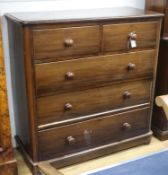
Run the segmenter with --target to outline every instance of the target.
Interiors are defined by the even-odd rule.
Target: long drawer
[[[152,77],[155,65],[156,50],[149,50],[147,51],[143,51],[124,54],[113,55],[92,57],[87,58],[83,58],[76,60],[72,60],[61,62],[54,62],[43,64],[38,64],[35,66],[36,82],[36,86],[37,96],[41,96],[48,95],[54,93],[74,91],[87,88],[92,88],[96,86],[105,84],[110,83],[113,81],[117,81],[130,79],[137,78]]]
[[[141,80],[143,81],[138,81],[123,83],[102,87],[90,89],[83,91],[76,91],[76,92],[60,94],[51,96],[41,97],[37,99],[38,119],[38,124],[47,124],[51,122],[55,122],[83,116],[88,115],[95,114],[97,113],[124,107],[145,103],[150,101],[151,89],[151,84],[152,84],[150,80]]]
[[[58,60],[63,59],[63,60],[67,59],[66,56],[75,56],[93,54],[98,53],[100,49],[100,33],[99,26],[84,26],[82,27],[73,27],[61,28],[57,28],[39,29],[33,30],[33,55],[34,59],[37,59],[44,60],[48,58],[53,58],[51,57],[59,58],[55,60]]]
[[[159,27],[158,22],[136,22],[138,23],[112,24],[104,25],[103,28],[103,48],[104,52],[112,52],[129,51],[137,49],[141,49],[154,48],[156,47],[156,45],[158,37]],[[136,44],[137,45],[133,44],[134,47],[131,47],[129,42],[131,38],[132,36],[132,40],[136,40]]]
[[[78,123],[76,123],[66,126],[58,127],[51,129],[43,131],[38,132],[39,144],[39,154],[40,160],[45,160],[50,158],[54,158],[58,156],[63,156],[72,153],[87,149],[96,146],[103,145],[132,137],[145,133],[149,131],[149,120],[150,122],[149,108],[143,108],[141,109],[135,110],[110,116],[105,116],[101,118],[98,118]]]

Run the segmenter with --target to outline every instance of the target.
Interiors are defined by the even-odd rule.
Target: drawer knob
[[[137,34],[135,32],[131,32],[128,36],[128,48],[131,49],[137,48]]]
[[[132,128],[131,124],[127,123],[124,123],[122,127],[124,131],[125,130],[130,130]]]
[[[70,103],[66,103],[64,106],[64,108],[67,112],[68,111],[72,110],[72,105]]]
[[[135,69],[136,67],[136,65],[132,63],[129,63],[127,67],[128,70],[130,71]]]
[[[4,150],[1,146],[0,148],[0,153],[3,153],[4,151]]]
[[[65,75],[65,79],[70,80],[72,80],[74,78],[75,74],[72,72],[67,72]]]
[[[72,136],[68,136],[66,139],[68,143],[68,144],[72,146],[73,145],[75,145],[76,141],[76,139]]]
[[[131,32],[129,35],[129,39],[134,40],[138,39],[137,38],[137,34],[135,32]]]
[[[127,99],[131,98],[131,93],[127,91],[125,91],[123,95],[124,100],[125,99]]]
[[[65,39],[64,43],[65,47],[71,47],[75,44],[74,43],[73,39],[68,38],[66,39]]]

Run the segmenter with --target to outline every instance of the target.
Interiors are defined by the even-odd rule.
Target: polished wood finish
[[[35,67],[36,82],[37,96],[44,96],[59,93],[61,92],[74,91],[82,89],[87,89],[91,87],[96,87],[101,85],[105,85],[112,82],[127,80],[150,77],[152,78],[155,64],[156,50],[149,50],[145,51],[133,52],[132,53],[116,55],[99,56],[93,57],[83,58],[76,60],[69,60],[65,62],[54,62],[43,64],[37,64]]]
[[[159,56],[157,73],[156,88],[155,97],[163,95],[168,94],[168,58],[167,60],[168,54],[168,1],[166,0],[159,0],[161,1],[153,0],[146,0],[146,9],[148,9],[159,12],[163,12],[165,15],[162,26],[162,32],[160,44]],[[165,114],[163,110],[155,105],[154,106],[153,115],[153,119],[152,126],[154,133],[160,140],[163,140],[168,139],[168,121]]]
[[[159,27],[157,22],[151,22],[147,23],[139,22],[141,23],[137,23],[131,24],[133,23],[119,24],[112,24],[103,26],[103,32],[104,36],[103,41],[104,46],[103,47],[104,52],[112,52],[131,51],[137,49],[142,49],[153,48],[157,47],[156,43],[157,39],[157,35],[158,27]],[[133,49],[129,47],[130,33],[135,31],[136,33],[136,37],[137,37],[136,41],[137,43],[137,47]]]
[[[51,161],[50,161],[53,166],[57,168],[62,167],[73,164],[85,161],[92,159],[96,157],[99,157],[103,155],[108,155],[112,153],[126,149],[137,146],[143,144],[149,144],[151,139],[152,132],[148,132],[148,133],[140,135],[135,137],[131,137],[131,138],[116,142],[102,145],[103,146],[99,146],[93,147],[93,148],[78,152],[74,154],[67,155],[66,154],[66,159],[64,158],[65,156],[59,157],[60,158],[51,159]]]
[[[100,48],[100,37],[99,26],[89,26],[87,27],[77,27],[57,29],[53,29],[35,30],[33,32],[34,57],[34,59],[42,59],[40,60],[50,57],[60,57],[57,59],[61,59],[63,60],[67,58],[64,56],[72,56],[86,54],[84,55],[98,53]],[[46,43],[47,39],[49,41],[51,41]]]
[[[26,25],[30,25],[34,24],[34,26],[37,25],[37,26],[43,24],[50,25],[50,26],[56,23],[57,24],[62,24],[67,23],[65,24],[83,22],[81,23],[90,22],[98,22],[102,21],[110,23],[117,20],[133,20],[135,21],[141,19],[145,19],[147,20],[153,18],[158,18],[163,17],[163,14],[149,11],[145,11],[140,9],[128,7],[119,7],[117,8],[103,8],[87,9],[73,10],[57,11],[37,12],[23,13],[25,12],[19,13],[14,13],[6,14],[6,16],[10,18],[14,21],[26,26]]]
[[[16,129],[16,133],[20,136],[25,146],[26,150],[34,159],[35,161],[36,155],[36,135],[31,133],[36,131],[35,130],[35,125],[34,121],[35,117],[35,110],[34,112],[35,104],[35,100],[34,102],[35,97],[33,81],[32,73],[33,74],[31,55],[30,54],[26,54],[24,58],[24,53],[29,53],[30,51],[30,45],[28,44],[30,40],[30,30],[26,27],[22,34],[21,26],[16,23],[12,21],[11,22],[7,21],[9,26],[8,31],[10,40],[9,44],[10,56],[11,69],[13,77],[12,78],[12,86],[13,94],[15,94],[13,98],[14,102],[15,114],[15,120],[17,125]],[[23,38],[23,33],[24,35],[24,41]],[[14,60],[17,58],[17,61]],[[31,82],[33,83],[28,83]]]
[[[43,160],[47,158],[50,159],[55,157],[66,156],[67,154],[71,154],[79,151],[84,150],[100,145],[120,141],[124,139],[143,134],[150,130],[148,124],[150,119],[149,116],[149,112],[150,112],[149,108],[142,109],[128,112],[127,112],[110,116],[105,116],[100,118],[94,119],[88,121],[72,124],[68,126],[57,127],[57,128],[42,131],[38,132],[39,138],[40,160]],[[132,128],[128,130],[123,127],[127,121],[131,126],[132,124]],[[68,142],[74,142],[73,143]]]
[[[17,175],[17,170],[16,161],[14,158],[12,145],[11,140],[11,136],[10,123],[8,107],[7,95],[6,84],[6,80],[4,63],[3,50],[2,43],[1,22],[0,24],[0,175]]]
[[[17,92],[16,98],[18,111],[18,118],[21,131],[25,128],[23,132],[18,132],[18,136],[16,137],[31,168],[33,168],[33,173],[37,175],[39,160],[47,161],[55,167],[60,167],[87,160],[100,156],[141,144],[149,143],[151,135],[150,126],[153,95],[157,62],[158,42],[160,34],[161,14],[129,8],[119,9],[105,9],[57,12],[43,14],[43,19],[40,13],[14,13],[6,15],[8,22],[10,40],[11,58],[14,62],[12,67],[19,81],[12,80],[16,91],[21,88],[22,90]],[[20,39],[17,46],[13,41],[18,35]],[[27,132],[27,137],[22,138]]]
[[[72,118],[76,118],[81,116],[92,115],[106,111],[113,110],[119,108],[127,107],[132,105],[136,105],[150,102],[150,95],[151,85],[152,85],[150,80],[144,80],[140,81],[136,81],[125,83],[115,84],[115,85],[96,88],[90,89],[83,91],[77,91],[72,93],[68,93],[49,96],[38,98],[37,102],[38,114],[38,124],[42,125],[53,122],[58,122]],[[64,105],[67,105],[67,103],[72,106],[70,110],[65,110]],[[130,93],[130,97],[126,97],[126,93]]]

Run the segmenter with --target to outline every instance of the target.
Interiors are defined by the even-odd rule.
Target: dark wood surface
[[[90,26],[62,28],[50,29],[43,29],[34,30],[33,33],[34,56],[34,59],[40,59],[40,60],[48,58],[55,57],[59,59],[65,59],[65,56],[85,55],[90,54],[95,54],[99,52],[100,48],[100,32],[98,24],[97,26]],[[67,44],[70,39],[71,43]],[[47,40],[51,42],[46,42]]]
[[[15,116],[16,126],[16,133],[19,135],[23,142],[25,146],[26,151],[32,156],[30,157],[36,157],[35,154],[36,143],[35,134],[32,134],[33,130],[35,130],[34,121],[35,116],[30,116],[35,114],[34,113],[33,106],[34,108],[33,99],[31,98],[35,97],[32,94],[31,87],[33,86],[33,81],[31,80],[32,76],[32,66],[30,56],[30,54],[26,54],[24,58],[24,53],[29,53],[29,47],[26,45],[29,40],[28,30],[25,29],[23,32],[21,26],[14,22],[8,20],[8,27],[9,25],[8,31],[10,40],[9,44],[10,54],[10,58],[12,77],[12,88],[14,96]],[[28,83],[28,81],[31,81],[32,83]],[[24,41],[24,38],[28,38],[26,39]],[[24,32],[24,36],[23,38],[23,34]],[[23,65],[26,64],[26,66]]]
[[[141,18],[157,18],[163,16],[162,14],[159,14],[148,11],[127,7],[123,7],[118,8],[103,8],[97,9],[71,10],[61,11],[37,12],[17,13],[12,13],[5,15],[11,18],[17,22],[24,24],[39,24],[52,23],[50,24],[62,22],[63,23],[67,22],[94,21],[100,21],[111,20],[109,21],[124,19],[122,18],[129,19],[136,19],[134,20]]]
[[[137,36],[137,45],[136,49],[140,49],[155,48],[156,46],[157,33],[159,29],[157,22],[140,22],[138,23],[115,24],[99,26],[77,27],[56,28],[57,29],[51,28],[46,29],[40,28],[42,29],[33,30],[34,58],[41,61],[46,60],[50,58],[55,58],[57,62],[57,60],[61,60],[68,59],[67,56],[73,56],[77,57],[77,56],[93,54],[98,54],[102,49],[102,53],[107,52],[122,52],[136,50],[129,48],[129,35],[131,32],[135,32]],[[65,43],[67,39],[72,40],[71,46],[67,46]],[[46,40],[49,40],[50,42],[46,44]]]
[[[47,160],[52,157],[53,159],[57,156],[56,160],[51,161],[59,167],[86,160],[141,144],[149,143],[151,134],[150,129],[151,111],[155,81],[157,58],[160,30],[161,18],[162,14],[158,14],[130,8],[114,9],[101,9],[101,13],[94,13],[98,11],[92,10],[92,15],[90,15],[91,10],[85,10],[69,12],[55,12],[52,17],[50,13],[43,13],[43,16],[36,16],[42,13],[10,14],[6,15],[8,21],[11,51],[11,58],[14,63],[13,68],[16,72],[14,75],[23,81],[14,81],[18,90],[20,86],[23,90],[17,92],[16,99],[20,99],[17,108],[25,109],[18,116],[18,121],[24,114],[26,124],[20,119],[20,124],[23,131],[17,133],[21,144],[33,160],[29,160],[31,167],[36,166],[36,162],[43,160]],[[80,146],[75,149],[70,149],[70,153],[60,151],[66,146],[62,146],[65,135],[69,143],[73,145],[75,142],[73,135],[78,133],[79,128],[79,135],[83,135],[83,130],[87,130],[87,126],[94,129],[95,132],[100,134],[93,134],[93,141],[87,148],[85,141],[81,139]],[[124,128],[129,130],[134,123],[136,127],[129,131],[128,135],[119,130],[121,121]],[[28,128],[27,145],[23,139],[23,134],[25,134],[24,126]],[[111,131],[115,136],[114,141],[109,132],[111,125],[117,130]],[[17,46],[14,42],[18,36],[20,39]],[[140,110],[146,105],[149,109]],[[33,172],[36,174],[36,167]],[[82,15],[78,16],[79,11]],[[61,141],[56,142],[57,139]]]
[[[156,47],[157,33],[159,29],[158,23],[156,22],[141,22],[139,23],[114,24],[108,25],[103,26],[103,37],[104,35],[103,42],[103,51],[105,52],[114,51],[112,52],[121,51],[131,51],[137,49],[141,49],[154,48]],[[135,49],[131,49],[128,44],[129,34],[134,31],[137,36],[136,43],[137,41],[137,46]]]
[[[150,102],[150,93],[152,82],[149,80],[144,80],[140,81],[136,81],[118,84],[115,85],[89,89],[84,91],[78,91],[71,93],[67,93],[50,96],[42,97],[37,100],[38,116],[38,124],[45,124],[53,122],[59,122],[60,120],[64,120],[81,116],[89,115],[98,113],[119,108],[127,107],[132,105],[136,105]],[[66,109],[66,104],[69,104],[73,107],[70,109]],[[128,92],[130,95],[126,96]]]
[[[166,0],[146,0],[146,10],[150,10],[156,12],[163,13],[165,15],[163,20],[162,31],[162,36],[164,37],[168,37],[168,1]]]
[[[110,116],[105,116],[100,118],[94,119],[88,121],[72,124],[68,126],[57,127],[57,128],[41,131],[38,133],[39,137],[39,148],[40,152],[39,154],[40,158],[38,159],[43,160],[47,158],[50,159],[56,157],[63,156],[87,149],[93,147],[102,145],[102,143],[104,144],[121,141],[122,140],[145,133],[149,131],[149,119],[150,121],[149,112],[150,112],[149,108],[145,108]]]
[[[168,41],[166,41],[162,40],[161,43],[160,47],[160,51],[158,65],[158,69],[156,85],[156,89],[155,96],[165,95],[168,94],[168,58]],[[156,128],[158,128],[158,132],[161,133],[159,130],[164,132],[165,131],[167,130],[168,132],[168,122],[164,113],[160,108],[155,105],[154,106],[153,117],[152,122],[153,120],[153,128],[155,128],[155,130],[157,133]],[[159,137],[159,134],[158,135]]]
[[[66,158],[65,160],[65,156],[63,156],[59,158],[51,159],[50,161],[53,166],[57,168],[61,167],[65,167],[65,166],[81,162],[88,161],[91,159],[97,158],[101,156],[108,155],[112,153],[126,149],[127,149],[141,145],[148,144],[149,144],[151,140],[152,132],[147,132],[149,133],[142,134],[138,136],[132,137],[128,139],[120,140],[122,141],[106,144],[89,149],[72,154],[66,156]]]
[[[161,1],[153,0],[147,0],[146,3],[146,9],[148,9],[159,12],[163,12],[165,15],[162,26],[162,33],[161,37],[159,55],[157,72],[156,86],[155,97],[158,96],[168,94],[168,49],[168,5],[168,1],[166,0],[159,0]],[[155,105],[154,104],[153,116],[152,120],[153,126],[152,125],[154,133],[159,139],[164,140],[168,138],[168,122],[164,113],[160,108]]]
[[[153,73],[155,65],[156,50],[148,50],[144,51],[134,52],[124,54],[116,55],[111,55],[91,57],[80,58],[76,60],[70,60],[63,62],[58,62],[42,64],[36,64],[35,67],[36,83],[37,95],[38,97],[43,96],[62,93],[63,92],[69,92],[78,90],[83,89],[87,89],[91,87],[95,87],[108,84],[112,82],[116,83],[116,81],[121,82],[119,81],[124,81],[136,79],[143,79],[147,77],[153,77]]]
[[[11,138],[11,134],[10,123],[9,114],[7,97],[6,80],[4,64],[3,49],[2,44],[1,21],[1,17],[0,19],[0,175],[17,175],[17,168],[16,161],[14,158],[12,145]]]

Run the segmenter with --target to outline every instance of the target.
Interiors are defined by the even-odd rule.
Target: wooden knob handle
[[[68,38],[66,39],[65,39],[64,43],[65,47],[71,47],[75,44],[74,43],[73,39]]]
[[[67,72],[65,75],[65,79],[70,80],[72,80],[74,78],[75,74],[72,72]]]
[[[132,32],[128,35],[129,39],[136,40],[137,38],[137,34],[134,32]]]
[[[0,153],[4,152],[4,150],[1,146],[0,149]]]
[[[68,136],[66,139],[69,145],[75,145],[76,141],[76,139],[72,136]]]
[[[72,105],[70,103],[66,103],[64,106],[64,110],[68,111],[72,110]]]
[[[125,91],[123,95],[124,100],[125,99],[127,99],[131,98],[131,93],[127,91]]]
[[[136,65],[132,63],[129,63],[127,67],[128,70],[130,71],[135,69],[136,67]]]
[[[124,123],[122,127],[124,130],[130,130],[132,128],[131,124],[127,123]]]

